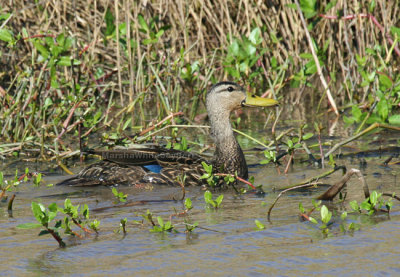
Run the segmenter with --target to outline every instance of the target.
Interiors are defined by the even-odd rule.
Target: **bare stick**
[[[350,178],[355,174],[357,175],[363,187],[365,199],[366,197],[367,199],[370,195],[369,189],[364,177],[360,170],[352,168],[344,175],[340,181],[336,183],[332,186],[325,192],[315,199],[320,200],[331,200],[339,193]]]
[[[313,184],[312,182],[323,177],[325,177],[331,174],[339,169],[341,169],[345,171],[345,167],[337,167],[320,175],[312,178],[306,181],[299,184],[294,185],[287,188],[280,192],[279,194],[271,206],[269,207],[267,215],[267,219],[270,223],[270,218],[271,212],[277,202],[282,195],[288,191],[289,191],[301,188],[310,187],[315,186],[314,182]]]

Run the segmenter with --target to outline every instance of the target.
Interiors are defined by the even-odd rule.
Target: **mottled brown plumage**
[[[115,185],[153,184],[176,185],[181,184],[184,180],[185,186],[207,184],[201,177],[205,172],[201,164],[204,160],[201,156],[186,152],[155,147],[153,148],[142,148],[123,150],[99,151],[93,151],[102,155],[103,160],[84,169],[75,176],[58,184],[61,185],[84,186],[101,185]],[[256,97],[245,93],[244,89],[236,83],[228,82],[221,82],[211,87],[207,95],[206,106],[210,121],[211,129],[211,136],[215,142],[216,148],[213,159],[208,163],[213,165],[213,173],[222,173],[235,174],[245,179],[249,176],[245,157],[234,135],[230,122],[230,112],[243,106],[269,106],[278,105],[275,100]],[[163,167],[159,173],[154,173],[141,166],[157,164]]]

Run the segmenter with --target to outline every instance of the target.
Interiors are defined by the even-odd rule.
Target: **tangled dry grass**
[[[297,11],[289,6],[293,2],[288,0],[274,1],[225,0],[221,1],[204,0],[178,1],[163,0],[149,1],[111,1],[103,0],[81,1],[74,0],[62,1],[40,1],[34,3],[18,0],[4,1],[1,11],[13,13],[7,25],[16,34],[25,28],[29,36],[44,34],[58,34],[62,32],[77,38],[77,53],[87,47],[88,59],[93,62],[97,61],[112,69],[117,68],[121,80],[129,79],[129,74],[135,74],[132,69],[124,71],[122,67],[141,63],[145,55],[151,55],[153,50],[175,58],[180,55],[180,49],[186,50],[185,60],[189,63],[199,59],[205,65],[212,65],[220,76],[224,74],[223,70],[218,70],[222,62],[219,57],[223,56],[232,38],[249,35],[253,28],[258,27],[263,31],[262,47],[269,50],[262,56],[266,67],[270,66],[271,57],[275,57],[280,64],[291,58],[298,69],[303,64],[299,54],[309,52],[304,32]],[[381,24],[383,29],[378,28],[370,17],[362,17],[369,14],[370,1],[339,1],[326,15],[322,9],[328,5],[329,1],[317,1],[320,7],[321,17],[308,22],[314,26],[311,33],[316,43],[321,47],[328,42],[326,65],[329,70],[340,71],[344,79],[349,76],[355,77],[355,54],[364,55],[367,48],[373,48],[377,42],[385,47],[390,48],[387,35],[391,26],[400,26],[400,8],[399,1],[377,1],[373,16]],[[139,41],[146,38],[146,34],[139,31],[138,15],[142,14],[145,19],[159,18],[154,27],[157,31],[161,26],[170,26],[164,36],[153,46],[140,45],[127,55],[122,54],[122,48],[117,41],[110,41],[106,46],[102,42],[102,34],[106,28],[105,17],[107,8],[113,13],[116,21],[133,27],[126,30],[126,40]],[[21,41],[11,53],[0,44],[3,52],[1,70],[11,75],[15,74],[16,66],[31,62],[24,59],[27,52],[35,51],[29,41]],[[144,84],[137,82],[134,91],[142,91]],[[397,65],[400,57],[393,54],[392,58]]]

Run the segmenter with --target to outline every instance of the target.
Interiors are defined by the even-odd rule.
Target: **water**
[[[350,216],[346,224],[354,221],[362,227],[353,233],[342,233],[339,228],[340,220],[335,216],[330,237],[325,238],[317,227],[310,223],[299,221],[299,201],[307,208],[312,207],[311,200],[327,188],[321,187],[310,191],[290,192],[281,198],[272,212],[271,223],[266,222],[266,214],[269,206],[280,192],[272,190],[307,179],[325,171],[298,161],[288,175],[278,175],[273,166],[251,167],[251,175],[255,176],[256,184],[262,184],[266,193],[265,198],[250,194],[239,197],[230,191],[224,191],[223,206],[218,210],[206,209],[203,197],[203,191],[199,188],[187,188],[187,197],[192,198],[194,208],[189,213],[190,219],[204,229],[198,228],[191,234],[184,234],[183,218],[173,217],[173,221],[180,233],[149,233],[150,224],[134,224],[132,220],[141,220],[140,215],[149,210],[156,216],[162,216],[165,222],[174,212],[174,207],[179,213],[184,209],[181,201],[170,201],[180,196],[181,192],[179,188],[162,187],[149,191],[126,187],[117,188],[128,194],[128,201],[153,200],[147,203],[130,207],[99,209],[113,206],[115,201],[110,188],[102,187],[91,188],[45,187],[36,188],[29,184],[24,184],[19,188],[14,204],[13,216],[9,217],[5,203],[0,203],[0,258],[2,265],[0,276],[52,276],[56,275],[77,276],[175,275],[250,276],[308,276],[312,275],[335,276],[394,276],[400,274],[400,249],[400,212],[399,203],[394,201],[394,206],[390,216],[383,214],[372,216]],[[61,250],[54,239],[48,235],[38,237],[39,229],[23,230],[15,228],[19,224],[35,221],[30,208],[32,200],[47,205],[55,201],[61,206],[67,196],[74,205],[87,203],[91,210],[91,218],[101,220],[100,235],[90,235],[83,239],[66,239],[67,248]],[[367,165],[362,170],[370,189],[400,194],[399,177],[400,165],[383,166],[382,163],[388,156],[376,156],[370,157],[351,157],[337,160],[338,164],[360,169],[360,161],[365,161]],[[354,177],[348,182],[347,199],[344,203],[329,204],[330,209],[342,210],[352,200],[363,201],[363,193],[359,181]],[[127,235],[118,233],[120,218],[128,218]],[[341,173],[337,172],[322,181],[331,185],[341,178]],[[66,177],[55,174],[44,177],[47,183],[55,183]],[[265,225],[266,229],[258,231],[254,223],[256,218]],[[247,156],[247,160],[255,162],[262,157]],[[221,192],[215,192],[214,197]],[[313,216],[318,217],[316,211]]]

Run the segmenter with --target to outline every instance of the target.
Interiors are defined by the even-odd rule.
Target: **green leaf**
[[[356,59],[357,63],[360,67],[364,67],[366,64],[367,59],[366,55],[365,57],[362,57],[357,54],[356,55]]]
[[[164,226],[164,222],[162,218],[159,216],[157,218],[158,223],[160,226]]]
[[[41,232],[37,235],[40,236],[46,235],[51,233],[47,230],[44,230],[40,231]]]
[[[304,214],[305,210],[301,202],[299,202],[299,209],[302,214],[303,212]]]
[[[371,0],[373,1],[370,1],[369,10],[370,13],[373,13],[376,6],[376,4],[375,0]]]
[[[310,53],[301,53],[300,56],[301,58],[309,60],[313,59],[313,55]]]
[[[53,203],[48,206],[48,210],[52,212],[57,212],[58,211],[58,207],[56,203]]]
[[[89,219],[89,208],[87,204],[84,204],[83,207],[82,211],[82,215],[83,215],[85,219]]]
[[[345,210],[341,215],[341,219],[344,220],[345,220],[347,216],[347,212]]]
[[[318,224],[318,222],[315,218],[311,217],[309,217],[309,221],[315,224]]]
[[[261,36],[261,32],[260,28],[256,27],[258,28],[253,29],[249,36],[249,39],[253,44],[258,45],[262,40]]]
[[[305,133],[307,134],[303,135],[302,140],[307,140],[311,138],[311,136],[312,138],[314,134],[312,133]]]
[[[395,125],[400,125],[400,114],[395,114],[397,115],[391,115],[388,120],[390,124]]]
[[[172,224],[169,220],[166,224],[165,222],[164,229],[164,230],[168,230],[167,231],[171,229],[172,228]]]
[[[335,6],[336,6],[337,2],[337,0],[332,0],[334,1],[329,2],[326,6],[324,10],[325,12],[325,13],[329,11],[329,10]]]
[[[316,9],[316,0],[300,0],[300,6],[303,13],[306,18],[310,18],[317,14]]]
[[[373,206],[366,200],[362,202],[360,206],[360,208],[365,210],[369,211],[373,210]]]
[[[12,32],[6,29],[0,29],[0,40],[7,42],[11,42],[13,39],[13,37]]]
[[[239,54],[239,45],[237,40],[234,40],[228,48],[228,55],[230,54],[234,56],[238,56]]]
[[[356,105],[353,105],[352,108],[352,114],[356,122],[359,122],[361,120],[362,112],[360,108]]]
[[[159,38],[164,34],[165,30],[163,29],[160,30],[160,32],[159,30],[155,36],[157,38]]]
[[[31,205],[33,213],[35,217],[38,221],[38,222],[43,223],[42,220],[43,219],[45,215],[44,216],[45,209],[43,205],[39,203],[33,202],[32,201]]]
[[[314,60],[311,61],[304,66],[306,67],[305,74],[308,75],[312,75],[316,73],[317,71],[317,67]]]
[[[397,36],[400,40],[400,28],[393,26],[389,28],[391,29],[390,30],[393,35],[393,36]]]
[[[261,230],[265,229],[265,227],[260,221],[256,219],[255,222],[256,225],[259,230]]]
[[[385,74],[379,74],[379,80],[380,86],[382,90],[390,89],[392,87],[393,83],[393,81]]]
[[[149,28],[145,20],[144,19],[143,15],[139,14],[138,17],[138,21],[140,26],[145,32],[149,33]]]
[[[5,14],[0,14],[0,20],[7,20],[11,15],[11,13],[3,13]]]
[[[297,7],[296,4],[292,3],[294,4],[286,4],[285,6],[289,8],[295,9],[296,11]]]
[[[289,139],[287,142],[287,144],[289,148],[293,148],[293,144],[292,140]]]
[[[215,201],[216,202],[218,207],[219,207],[222,202],[224,195],[222,194],[218,197],[217,198]]]
[[[187,210],[188,210],[192,209],[192,200],[190,198],[186,198],[185,201],[185,203],[184,203]]]
[[[132,120],[131,116],[124,124],[122,130],[125,130],[131,122]]]
[[[354,200],[349,203],[349,204],[351,208],[355,211],[359,211],[360,209],[358,204],[356,200]]]
[[[387,119],[389,111],[389,106],[387,101],[384,97],[382,98],[381,98],[377,105],[378,113],[382,120],[385,121]]]
[[[35,40],[35,41],[32,42],[34,46],[40,53],[44,60],[46,60],[48,58],[49,54],[49,52],[42,44]]]
[[[330,221],[332,214],[324,204],[321,208],[321,218],[322,222],[326,224]]]
[[[204,194],[204,198],[206,203],[210,203],[212,200],[212,194],[208,189]]]
[[[278,44],[279,42],[279,40],[276,36],[275,32],[271,31],[273,32],[270,32],[270,36],[271,40],[274,44]]]
[[[378,197],[378,193],[375,191],[373,191],[370,195],[370,202],[372,206],[375,206],[377,203]]]
[[[71,208],[72,204],[70,199],[68,197],[66,200],[65,198],[64,205],[64,206],[66,209]]]
[[[82,62],[76,59],[73,59],[69,56],[61,56],[57,62],[56,64],[62,66],[71,66],[71,63],[73,63],[73,65],[80,65],[81,63]]]
[[[40,227],[44,226],[43,225],[39,223],[23,223],[25,224],[20,224],[16,226],[16,228],[21,229],[32,229]]]
[[[114,17],[109,8],[107,8],[105,16],[106,27],[105,34],[106,37],[112,35],[115,30]]]

